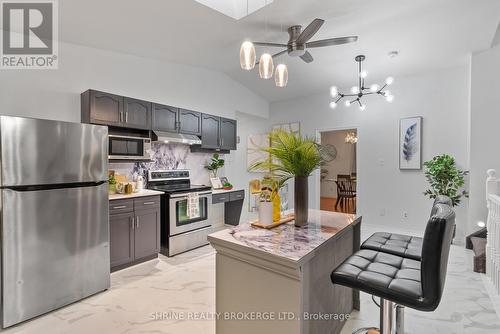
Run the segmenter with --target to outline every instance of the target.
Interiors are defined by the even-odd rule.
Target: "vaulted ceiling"
[[[368,56],[365,65],[370,77],[379,81],[389,74],[398,77],[465,63],[469,53],[487,49],[492,43],[500,18],[500,0],[380,0],[376,1],[356,0],[278,0],[240,20],[235,20],[192,0],[150,0],[146,1],[128,0],[59,0],[60,39],[66,42],[125,53],[165,61],[187,64],[223,72],[270,101],[278,101],[328,90],[330,85],[347,86],[355,79],[356,69],[354,58],[358,53]],[[289,66],[289,85],[285,88],[276,88],[273,80],[259,80],[257,70],[244,71],[239,68],[239,46],[244,39],[282,43],[287,41],[286,27],[297,24],[306,25],[316,17],[326,19],[325,23],[314,39],[318,39],[350,35],[359,35],[358,43],[311,50],[315,62],[307,64],[297,58],[285,57],[279,58]],[[395,58],[388,58],[387,53],[396,49],[400,55]],[[258,48],[258,53],[265,51]]]

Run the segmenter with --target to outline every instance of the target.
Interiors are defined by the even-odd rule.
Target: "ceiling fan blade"
[[[288,50],[286,49],[284,50],[279,52],[273,55],[272,54],[272,58],[278,57],[279,56],[287,52]],[[260,64],[259,63],[259,61],[256,61],[256,65]]]
[[[262,46],[277,47],[281,47],[279,48],[285,47],[286,49],[287,45],[285,44],[276,43],[260,42],[254,42],[252,43],[256,46]]]
[[[348,36],[346,37],[334,38],[315,41],[310,42],[306,43],[306,47],[308,48],[323,47],[337,45],[349,43],[356,42],[358,38],[357,36]]]
[[[320,19],[316,18],[318,19],[313,20],[302,32],[299,36],[296,41],[297,44],[301,44],[305,43],[310,39],[313,37],[323,24],[324,20]]]
[[[303,61],[307,63],[311,63],[314,60],[311,54],[307,51],[301,56],[300,57]]]

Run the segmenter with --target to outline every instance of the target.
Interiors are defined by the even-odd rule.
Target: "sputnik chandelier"
[[[391,85],[394,80],[392,77],[387,77],[385,81],[384,85],[373,84],[368,87],[365,83],[365,80],[367,76],[367,72],[362,70],[362,63],[365,59],[365,55],[357,55],[354,60],[358,63],[358,85],[352,87],[349,94],[340,93],[337,88],[334,86],[330,88],[330,94],[332,98],[336,98],[336,100],[330,103],[330,108],[334,109],[343,98],[346,98],[345,106],[349,107],[353,104],[358,104],[361,110],[365,110],[367,105],[363,103],[362,98],[366,95],[371,95],[376,94],[385,97],[387,102],[393,102],[394,97],[389,90],[386,90],[387,86]]]

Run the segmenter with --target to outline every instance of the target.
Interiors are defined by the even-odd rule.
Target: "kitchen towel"
[[[187,214],[190,219],[192,219],[200,217],[200,215],[199,194],[196,192],[191,192],[193,193],[188,193],[187,204]]]

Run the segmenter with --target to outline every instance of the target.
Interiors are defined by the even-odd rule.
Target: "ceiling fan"
[[[309,63],[315,60],[307,49],[345,44],[357,41],[358,37],[356,36],[352,36],[333,38],[313,41],[309,41],[318,31],[324,23],[324,20],[316,18],[303,30],[301,25],[295,25],[288,28],[289,39],[287,44],[262,42],[253,42],[254,45],[259,46],[277,47],[286,48],[286,49],[271,56],[274,58],[285,53],[293,57],[300,57],[304,62]]]

